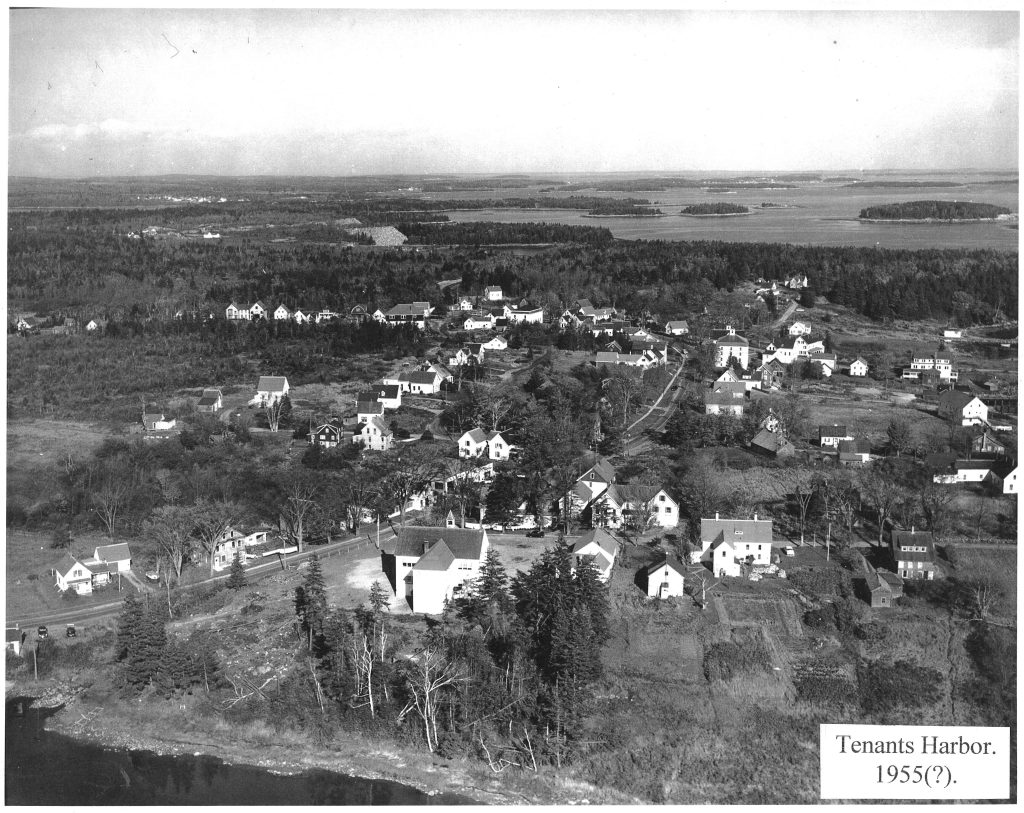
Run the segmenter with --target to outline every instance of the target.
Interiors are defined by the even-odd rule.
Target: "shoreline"
[[[1015,224],[1019,221],[1015,218],[975,218],[953,219],[925,218],[903,219],[877,218],[858,218],[851,219],[856,222],[878,224],[960,224],[983,223],[998,223]]]
[[[490,805],[543,804],[552,802],[526,796],[496,783],[490,788],[480,786],[487,782],[469,773],[467,764],[460,760],[448,760],[398,744],[379,742],[357,732],[338,731],[330,745],[296,747],[289,744],[270,744],[249,740],[239,730],[152,733],[147,725],[114,715],[112,711],[79,702],[73,697],[45,718],[44,727],[51,732],[113,751],[147,751],[164,756],[211,756],[229,765],[248,766],[279,775],[297,775],[316,770],[367,780],[394,782],[432,796],[449,793],[463,797],[473,803]],[[76,727],[83,716],[97,711],[85,727]],[[39,704],[37,708],[55,708]]]
[[[680,212],[679,216],[683,217],[698,218],[720,218],[742,216],[749,216],[755,214],[755,211],[747,211],[745,212],[713,213],[703,214],[697,214]]]

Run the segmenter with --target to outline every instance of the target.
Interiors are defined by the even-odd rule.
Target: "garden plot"
[[[796,638],[802,637],[802,630],[799,617],[793,602],[783,598],[769,598],[727,595],[713,599],[722,624],[735,627],[763,627],[774,635]]]
[[[667,625],[647,623],[634,619],[627,619],[613,629],[613,636],[602,652],[602,659],[607,667],[614,672],[637,675],[646,679],[692,681],[704,682],[703,667],[703,647],[695,634],[677,629]]]

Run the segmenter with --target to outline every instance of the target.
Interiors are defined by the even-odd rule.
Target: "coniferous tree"
[[[379,614],[388,609],[391,602],[388,591],[381,585],[379,581],[375,581],[371,586],[369,597],[369,603],[372,610],[375,614]]]
[[[118,619],[115,648],[115,656],[118,661],[124,661],[127,657],[130,645],[139,631],[145,609],[140,599],[136,593],[129,593],[124,600],[121,613]]]
[[[311,652],[314,648],[315,639],[323,635],[323,625],[327,615],[327,603],[325,583],[318,555],[314,554],[309,560],[302,586],[296,588],[295,608],[303,631],[307,637],[307,646]]]
[[[126,686],[136,691],[140,691],[152,681],[159,671],[167,644],[164,613],[156,606],[145,610],[136,626],[135,634],[129,639],[123,671],[123,675]]]
[[[235,554],[230,570],[229,576],[226,582],[226,586],[232,590],[239,590],[245,587],[247,583],[245,572],[245,568],[241,558],[241,552],[239,549]]]

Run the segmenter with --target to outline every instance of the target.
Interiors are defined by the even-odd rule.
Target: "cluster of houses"
[[[52,568],[56,589],[62,593],[70,590],[79,595],[91,595],[95,588],[107,585],[120,574],[131,574],[132,554],[127,542],[95,547],[92,555],[87,557],[67,554]],[[218,572],[229,568],[237,555],[241,554],[244,559],[252,557],[245,550],[266,543],[270,532],[269,527],[261,527],[251,530],[240,530],[229,526],[214,540],[212,569]]]
[[[748,338],[738,334],[732,325],[728,325],[713,341],[715,366],[719,369],[730,368],[736,360],[743,371],[738,377],[751,387],[765,390],[778,388],[786,368],[797,361],[806,361],[818,366],[824,378],[832,375],[839,369],[839,360],[834,353],[826,352],[823,341],[809,338],[812,328],[804,322],[796,321],[787,329],[787,338],[770,341],[761,352],[757,368],[752,367],[751,347]],[[866,377],[869,369],[866,361],[860,356],[844,366],[849,376]]]
[[[91,557],[77,557],[70,554],[65,555],[53,569],[57,588],[61,593],[71,590],[80,595],[92,594],[94,588],[108,585],[113,577],[131,570],[131,553],[127,542],[96,547]]]
[[[951,485],[973,483],[984,484],[1007,495],[1018,493],[1018,474],[1016,462],[1008,455],[1006,445],[993,435],[986,429],[972,440],[968,457],[962,458],[952,453],[939,453],[928,456],[925,460],[926,465],[934,472],[932,477],[934,483]]]
[[[91,318],[87,322],[75,317],[58,317],[54,319],[42,319],[31,316],[20,315],[13,323],[14,330],[20,334],[26,335],[30,333],[61,335],[77,334],[82,332],[91,333],[103,332],[108,323],[108,319],[99,317]]]

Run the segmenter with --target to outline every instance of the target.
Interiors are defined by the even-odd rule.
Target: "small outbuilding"
[[[661,599],[683,596],[684,592],[685,569],[681,562],[675,557],[666,554],[661,560],[648,567],[646,571],[647,579],[647,596]]]

